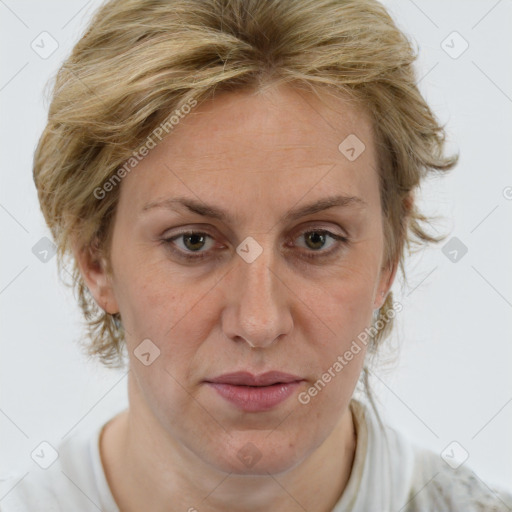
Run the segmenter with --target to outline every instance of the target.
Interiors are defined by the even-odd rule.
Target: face
[[[341,369],[335,364],[372,320],[373,310],[381,306],[393,273],[382,267],[384,246],[376,156],[369,117],[338,98],[319,98],[287,88],[274,88],[263,93],[245,92],[223,94],[193,110],[123,181],[113,229],[111,253],[112,274],[106,291],[111,309],[121,312],[137,398],[131,397],[131,414],[149,414],[172,441],[218,469],[236,473],[260,473],[285,471],[303,460],[328,437],[346,411],[364,361],[364,347]],[[352,133],[366,146],[356,159],[350,149],[343,152],[337,147]],[[316,394],[307,392],[327,372],[331,375]],[[246,454],[260,459],[256,465],[243,463]]]

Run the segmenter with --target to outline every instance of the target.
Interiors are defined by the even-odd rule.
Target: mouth
[[[225,400],[237,408],[247,412],[258,412],[267,411],[282,403],[296,391],[304,379],[298,376],[280,372],[273,371],[258,375],[254,375],[248,372],[238,372],[226,374],[205,381],[206,384]]]

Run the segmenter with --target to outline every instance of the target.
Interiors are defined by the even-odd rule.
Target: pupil
[[[320,247],[311,247],[314,249],[319,249],[325,242],[325,235],[317,232],[311,232],[313,233],[309,233],[307,238],[310,240],[313,240],[313,244],[317,244],[320,243]]]

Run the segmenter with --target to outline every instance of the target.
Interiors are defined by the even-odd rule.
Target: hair
[[[87,289],[72,253],[73,242],[82,250],[98,252],[108,259],[112,225],[120,190],[115,179],[120,180],[122,166],[140,155],[136,150],[162,126],[169,126],[168,115],[185,111],[186,106],[211,99],[220,91],[259,90],[270,84],[283,84],[316,93],[324,90],[362,106],[371,116],[378,160],[386,264],[397,261],[405,279],[404,254],[406,249],[445,239],[429,234],[421,225],[430,222],[413,201],[411,196],[426,176],[451,170],[459,156],[444,156],[445,133],[420,93],[413,64],[417,56],[410,41],[397,27],[385,8],[375,0],[113,0],[101,6],[55,78],[48,120],[35,152],[33,174],[42,211],[54,238],[61,271],[70,257],[72,282],[88,328],[87,352],[111,367],[123,366],[124,334],[120,314],[110,315],[98,307]],[[372,355],[392,330],[394,320],[386,315],[394,305],[391,291],[375,320],[383,324],[367,348]],[[361,376],[368,386],[368,370],[366,365]]]

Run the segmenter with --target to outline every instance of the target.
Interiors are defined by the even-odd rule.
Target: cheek
[[[120,255],[124,251],[119,250],[115,261],[113,252],[112,258],[115,270],[114,288],[126,331],[144,337],[156,336],[161,329],[171,329],[172,323],[184,315],[184,310],[189,309],[190,294],[185,294],[178,275],[168,274],[166,266],[161,261],[157,262],[145,257],[144,251],[139,255],[125,251],[125,256]]]
[[[367,344],[369,340],[368,329],[371,325],[373,312],[373,295],[376,273],[368,268],[369,263],[362,258],[358,265],[351,265],[326,282],[322,291],[311,302],[313,309],[321,320],[317,325],[316,331],[308,333],[315,345],[315,352],[318,358],[318,364],[315,385],[305,390],[304,401],[311,400],[311,406],[322,415],[336,417],[336,412],[344,408],[350,399],[359,378],[365,359]]]
[[[145,382],[144,387],[151,387],[155,395],[161,395],[164,389],[167,395],[172,394],[177,382],[184,383],[189,381],[193,366],[201,346],[219,317],[218,305],[220,301],[213,277],[206,277],[201,280],[186,279],[183,272],[170,271],[168,265],[159,261],[142,263],[125,258],[123,268],[117,275],[116,292],[126,334],[126,344],[132,360],[132,366],[137,368],[141,365],[134,357],[134,351],[144,339],[149,339],[158,347],[159,355],[151,367],[151,372],[140,379]],[[176,400],[180,399],[179,389],[176,389]],[[140,368],[141,373],[146,369]]]
[[[319,311],[319,316],[342,343],[355,336],[371,322],[373,310],[373,297],[376,280],[376,272],[364,262],[360,262],[361,264],[348,266],[340,272],[326,280],[321,290],[311,302],[314,311]]]
[[[349,402],[359,378],[364,364],[368,339],[368,330],[372,320],[372,299],[373,282],[370,276],[352,274],[350,278],[333,280],[329,286],[325,288],[323,296],[318,296],[314,308],[320,311],[319,318],[323,321],[316,323],[317,327],[309,332],[310,339],[314,340],[314,356],[316,360],[315,376],[313,380],[297,399],[312,413],[322,419],[321,423],[330,427],[336,422],[340,411],[344,410]]]
[[[156,337],[158,331],[157,327],[166,321],[167,314],[168,328],[171,328],[170,320],[178,316],[172,309],[178,304],[182,303],[177,296],[175,291],[161,280],[155,279],[141,269],[136,276],[119,276],[116,289],[120,311],[127,334],[127,338]]]

